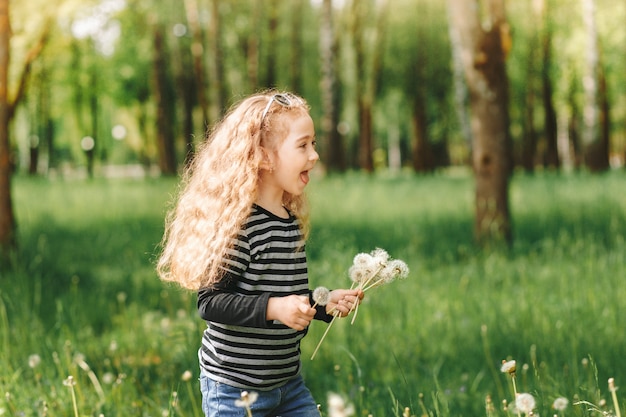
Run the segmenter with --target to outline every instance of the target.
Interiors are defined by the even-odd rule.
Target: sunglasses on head
[[[271,97],[266,106],[262,114],[261,118],[261,122],[263,122],[265,118],[271,107],[272,103],[276,102],[277,103],[284,107],[289,107],[296,103],[300,103],[300,101],[297,97],[287,94],[282,94],[278,93],[280,94],[275,94]]]

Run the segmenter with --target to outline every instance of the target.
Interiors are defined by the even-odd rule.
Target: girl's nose
[[[309,159],[312,161],[318,161],[319,159],[319,155],[317,151],[315,150],[314,149],[310,155]]]

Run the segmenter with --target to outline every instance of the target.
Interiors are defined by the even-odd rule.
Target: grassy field
[[[308,249],[311,286],[349,287],[347,271],[355,254],[379,247],[410,264],[409,278],[369,291],[353,326],[345,318],[333,325],[314,361],[308,360],[327,325],[314,322],[302,345],[304,376],[324,412],[328,392],[340,394],[362,416],[402,416],[406,406],[414,416],[491,416],[518,415],[501,404],[514,398],[512,377],[500,371],[501,360],[517,360],[515,390],[533,394],[538,416],[555,415],[551,404],[558,396],[569,399],[569,407],[558,415],[584,416],[616,411],[607,384],[608,377],[626,385],[624,310],[626,267],[626,172],[592,176],[588,174],[516,176],[510,184],[515,243],[511,249],[482,253],[472,243],[473,180],[467,174],[396,177],[349,175],[314,180],[309,187],[313,227]],[[16,178],[14,190],[21,251],[16,269],[0,273],[0,416],[201,416],[196,353],[204,325],[195,313],[195,296],[159,282],[153,266],[167,205],[177,186],[173,179],[70,181]],[[493,400],[493,411],[486,407],[487,395]]]

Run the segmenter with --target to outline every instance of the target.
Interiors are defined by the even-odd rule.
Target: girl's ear
[[[267,149],[261,146],[260,149],[262,154],[262,158],[259,164],[259,168],[262,169],[272,172],[274,168],[274,164],[272,159],[271,154]]]

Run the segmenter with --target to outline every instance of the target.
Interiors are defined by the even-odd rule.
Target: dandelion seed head
[[[30,368],[34,368],[38,366],[41,362],[41,357],[37,354],[31,354],[28,359],[28,363]]]
[[[341,395],[332,392],[328,394],[327,402],[328,404],[328,417],[348,417],[354,415],[354,407],[350,404],[346,404],[346,403]]]
[[[102,379],[103,382],[108,385],[109,385],[116,381],[115,380],[116,378],[114,374],[110,372],[107,372],[103,374]]]
[[[532,412],[536,405],[534,397],[528,393],[521,393],[516,396],[515,403],[516,409],[526,414],[532,413]]]
[[[235,406],[248,409],[258,398],[258,393],[253,391],[247,392],[249,391],[243,391],[242,390],[240,399],[235,401]]]
[[[372,256],[366,253],[359,253],[354,257],[353,261],[353,265],[356,266],[360,266],[365,268],[370,267],[374,264],[375,260]]]
[[[552,408],[558,411],[564,411],[567,407],[569,403],[568,399],[564,397],[559,397],[554,400],[554,401],[552,405]]]
[[[63,382],[63,385],[66,386],[71,387],[75,385],[76,385],[76,383],[73,377],[73,376],[69,375]]]
[[[330,291],[328,288],[322,287],[321,286],[316,288],[313,292],[312,296],[315,303],[321,306],[326,306],[330,300]]]
[[[357,265],[353,265],[349,270],[349,275],[352,281],[356,283],[356,284],[360,284],[366,281],[369,277],[369,269],[366,268],[362,266]]]
[[[388,266],[392,271],[394,278],[403,279],[405,279],[408,275],[409,274],[409,270],[408,266],[404,261],[395,259],[390,262],[389,262]]]
[[[512,375],[515,374],[516,368],[516,362],[515,360],[505,361],[503,359],[501,368],[501,372],[506,373],[508,373]]]
[[[186,370],[181,376],[181,380],[185,382],[190,381],[192,377],[193,376],[191,371],[190,370]]]
[[[389,255],[387,251],[381,248],[376,248],[371,252],[371,256],[379,263],[385,264],[389,259]]]

